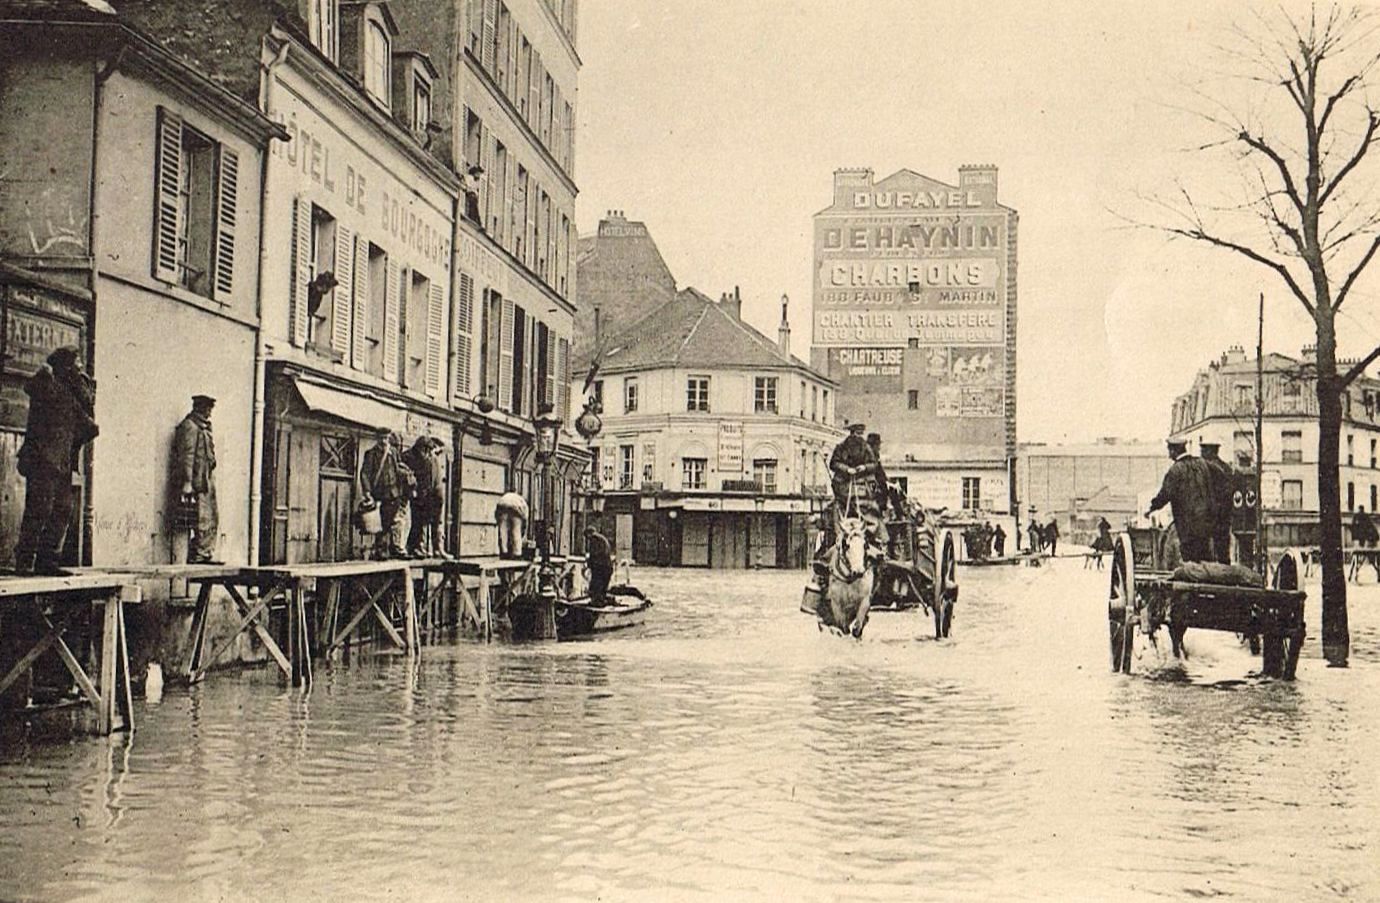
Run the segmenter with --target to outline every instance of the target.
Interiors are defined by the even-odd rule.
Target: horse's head
[[[867,547],[864,522],[859,518],[842,518],[839,524],[839,531],[836,568],[845,579],[853,579],[865,572],[868,567],[866,555]]]

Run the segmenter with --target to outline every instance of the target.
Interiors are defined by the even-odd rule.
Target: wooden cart
[[[933,527],[927,520],[918,524],[908,519],[894,519],[886,522],[888,541],[887,556],[875,564],[876,576],[870,608],[871,612],[908,610],[924,606],[934,617],[936,639],[948,637],[951,631],[954,605],[958,596],[956,541],[953,530]]]
[[[1270,588],[1175,580],[1163,532],[1151,529],[1134,529],[1117,537],[1112,557],[1108,612],[1112,670],[1130,674],[1136,631],[1155,641],[1160,626],[1166,627],[1175,657],[1184,656],[1182,638],[1189,628],[1236,632],[1250,643],[1252,651],[1262,654],[1262,674],[1292,681],[1305,635],[1304,614],[1305,593],[1299,589],[1299,554],[1287,550],[1276,567]]]

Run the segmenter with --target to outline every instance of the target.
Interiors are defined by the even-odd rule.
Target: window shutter
[[[308,324],[308,284],[311,278],[311,203],[301,197],[294,199],[293,213],[290,309],[290,342],[300,347],[305,344]]]
[[[153,276],[159,280],[174,283],[179,282],[179,237],[181,233],[181,212],[180,195],[182,160],[182,117],[160,106],[158,111],[155,201],[155,220],[153,258]]]
[[[557,344],[557,371],[559,382],[557,388],[557,400],[559,415],[564,423],[569,423],[571,411],[571,385],[569,343],[566,338],[560,338]]]
[[[483,67],[491,73],[495,71],[495,25],[497,0],[483,0],[483,22],[481,36],[481,60]]]
[[[529,81],[529,89],[528,106],[526,118],[528,122],[534,129],[539,121],[538,117],[540,104],[540,88],[544,74],[540,55],[534,48],[532,54],[532,62]]]
[[[400,320],[399,311],[401,268],[397,262],[391,259],[387,262],[386,275],[383,348],[384,362],[383,368],[385,380],[396,382],[399,378],[399,334]]]
[[[459,295],[457,300],[455,344],[456,348],[454,382],[455,386],[455,393],[458,398],[471,398],[472,339],[473,331],[474,282],[470,275],[462,271],[459,274]]]
[[[228,301],[233,288],[233,284],[238,191],[238,153],[222,145],[219,150],[219,161],[216,233],[214,270],[215,274],[214,285],[215,295],[218,300]]]
[[[556,369],[557,365],[556,343],[554,335],[550,332],[549,328],[543,327],[546,333],[546,340],[545,349],[546,353],[545,384],[541,390],[543,403],[555,406]]]
[[[513,407],[514,313],[514,303],[509,299],[503,297],[500,330],[499,381],[499,407],[506,411],[512,411]]]
[[[361,370],[368,369],[368,347],[367,342],[371,319],[370,302],[369,259],[370,246],[368,241],[363,235],[356,235],[353,273],[354,295],[353,330],[351,355],[353,368]]]
[[[352,324],[354,307],[354,274],[353,233],[341,223],[336,223],[335,274],[337,285],[333,292],[332,330],[331,343],[332,349],[348,358],[351,351]]]
[[[439,282],[433,282],[429,285],[425,355],[425,381],[427,394],[438,399],[442,396],[443,376],[443,360],[445,325],[444,288]]]

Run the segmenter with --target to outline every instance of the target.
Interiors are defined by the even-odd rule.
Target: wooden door
[[[358,444],[353,436],[325,434],[321,436],[319,462],[320,481],[318,507],[319,515],[317,561],[343,561],[355,558],[356,532],[353,525],[354,479],[357,465],[356,452]]]
[[[319,489],[318,482],[318,459],[320,443],[320,434],[313,430],[298,428],[291,432],[288,446],[286,563],[290,564],[315,561],[318,549],[319,526],[317,517]]]

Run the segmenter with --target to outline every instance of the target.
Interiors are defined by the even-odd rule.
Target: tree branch
[[[1366,131],[1353,155],[1322,191],[1319,198],[1319,207],[1323,206],[1334,191],[1366,155],[1378,130],[1380,130],[1380,117],[1374,110],[1368,110],[1368,119]]]
[[[1380,357],[1380,345],[1373,351],[1351,368],[1339,379],[1337,387],[1339,391],[1343,390],[1363,374],[1367,367]]]
[[[1333,305],[1333,311],[1339,309],[1357,279],[1380,248],[1380,236],[1377,236],[1372,242],[1370,246],[1360,261],[1348,276],[1342,286]]]
[[[1274,162],[1281,175],[1287,194],[1302,217],[1305,206],[1297,191],[1294,181],[1284,158],[1278,153],[1262,138],[1257,138],[1251,135],[1248,131],[1242,130],[1238,136],[1241,141],[1262,153]]]
[[[1234,251],[1277,272],[1294,295],[1312,316],[1315,307],[1303,291],[1287,268],[1282,264],[1247,246],[1211,235],[1200,228],[1188,229],[1169,226],[1156,227],[1166,232]]]

